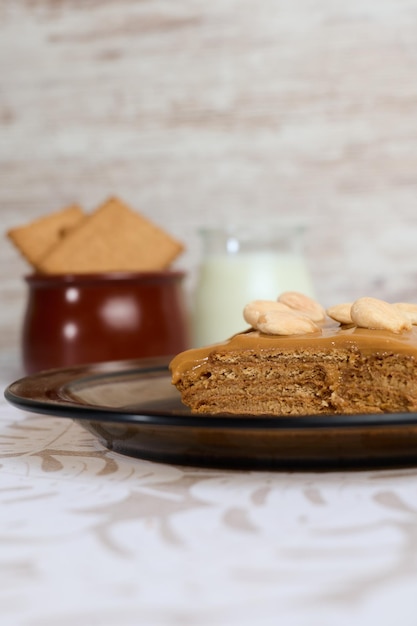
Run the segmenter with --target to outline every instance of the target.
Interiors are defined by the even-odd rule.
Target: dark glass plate
[[[230,468],[316,470],[417,465],[417,413],[287,417],[208,415],[193,415],[181,402],[177,390],[172,386],[166,359],[156,358],[130,361],[113,362],[46,371],[16,381],[5,390],[5,397],[10,403],[22,410],[74,419],[95,435],[107,448],[124,454],[154,461],[187,465]]]

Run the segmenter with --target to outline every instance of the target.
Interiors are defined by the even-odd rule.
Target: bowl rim
[[[182,280],[186,274],[185,270],[176,269],[175,270],[135,271],[94,272],[86,273],[76,273],[46,274],[35,272],[24,276],[25,282],[29,285],[51,285],[56,284],[61,285],[76,284],[116,282],[168,282]]]

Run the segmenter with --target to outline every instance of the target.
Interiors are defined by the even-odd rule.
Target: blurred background
[[[390,300],[417,300],[417,0],[256,0],[145,0],[139,1],[119,0],[0,0],[0,216],[3,231],[77,201],[88,211],[115,194],[184,242],[187,250],[176,264],[189,272],[188,289],[191,293],[201,252],[198,229],[228,221],[267,221],[292,215],[308,222],[305,253],[318,297],[325,306],[368,294]],[[29,268],[4,236],[0,249],[0,290],[4,336],[12,351],[17,347],[19,313],[23,314],[24,288],[22,277]]]

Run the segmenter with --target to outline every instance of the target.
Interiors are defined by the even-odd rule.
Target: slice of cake
[[[417,305],[404,303],[392,304],[372,298],[361,298],[353,303],[338,305],[325,311],[318,303],[298,293],[286,292],[276,301],[256,301],[248,304],[244,311],[244,317],[250,328],[221,344],[189,350],[176,356],[170,364],[173,383],[181,393],[182,400],[193,412],[215,414],[287,415],[349,414],[417,411],[417,327]]]

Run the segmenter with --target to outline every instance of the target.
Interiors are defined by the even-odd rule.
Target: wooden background
[[[309,220],[306,254],[320,299],[326,305],[368,294],[392,300],[417,300],[417,0],[138,0],[48,0],[0,0],[0,214],[3,231],[77,200],[90,210],[110,195],[117,194],[186,243],[187,251],[178,264],[190,272],[190,290],[200,254],[197,228],[227,220],[261,220],[290,215]],[[25,294],[21,278],[28,268],[5,238],[1,244],[0,275],[3,336],[12,349],[16,345]]]

